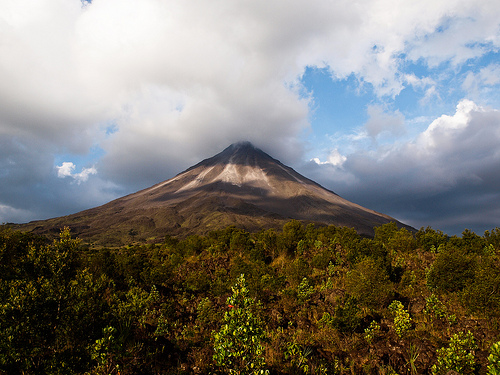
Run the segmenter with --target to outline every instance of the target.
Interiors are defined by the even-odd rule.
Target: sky
[[[496,0],[188,0],[0,0],[0,223],[28,221],[66,215],[99,205],[172,177],[235,142],[247,141],[350,201],[392,216],[418,229],[429,226],[450,235],[460,235],[467,228],[481,234],[500,226],[500,2]]]

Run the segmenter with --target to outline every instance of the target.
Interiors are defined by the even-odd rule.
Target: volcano
[[[101,206],[67,216],[24,224],[22,229],[41,234],[56,234],[65,226],[69,226],[73,233],[85,242],[110,245],[121,245],[132,240],[158,240],[169,234],[183,237],[193,234],[203,234],[232,225],[252,232],[270,228],[281,228],[285,222],[294,219],[307,223],[353,227],[360,235],[373,235],[373,228],[394,221],[401,227],[408,227],[393,218],[353,203],[326,189],[273,158],[247,141],[230,145],[218,154],[195,165],[174,177],[151,187],[115,200]]]

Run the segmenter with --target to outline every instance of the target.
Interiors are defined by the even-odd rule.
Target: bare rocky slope
[[[135,240],[161,240],[166,234],[184,236],[192,234],[202,234],[232,225],[251,231],[272,228],[281,228],[286,221],[294,219],[309,223],[354,227],[360,234],[373,235],[373,227],[393,221],[403,228],[407,226],[388,216],[360,206],[344,199],[293,170],[246,141],[230,146],[220,153],[195,165],[171,179],[97,207],[67,216],[20,225],[18,229],[29,230],[42,234],[56,234],[64,226],[69,226],[83,241],[103,245],[119,245]]]

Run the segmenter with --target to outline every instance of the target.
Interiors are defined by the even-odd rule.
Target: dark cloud
[[[430,124],[428,128],[415,139],[403,144],[397,144],[390,147],[381,147],[375,152],[360,150],[346,156],[346,161],[340,166],[310,162],[302,170],[342,196],[367,207],[389,214],[418,228],[429,225],[452,234],[459,234],[466,228],[482,233],[500,225],[500,154],[498,146],[500,142],[500,111],[481,107],[468,100],[463,100],[458,104],[456,112],[453,116],[442,116]]]
[[[459,7],[452,2],[416,2],[410,6],[400,6],[392,0],[358,2],[346,1],[335,2],[295,0],[284,5],[261,0],[241,2],[222,0],[215,6],[210,2],[140,0],[60,1],[44,0],[34,1],[20,0],[0,3],[0,178],[0,222],[43,218],[79,211],[170,177],[236,141],[248,140],[289,165],[299,166],[308,146],[303,139],[310,130],[309,117],[313,97],[301,87],[300,78],[308,66],[327,67],[334,80],[354,76],[362,84],[371,86],[378,97],[395,97],[407,85],[435,88],[432,81],[402,74],[402,62],[459,63],[499,48],[498,23],[500,7],[492,1],[479,8],[474,0],[462,1]],[[474,160],[496,160],[496,155],[477,156],[474,150],[479,143],[496,139],[493,129],[479,126],[450,140],[444,128],[430,130],[413,144],[390,147],[384,155],[351,151],[346,159],[334,152],[328,160],[335,163],[333,188],[351,193],[353,200],[363,203],[362,197],[380,198],[379,191],[391,192],[394,197],[451,191],[462,183],[487,184],[493,164],[477,165]],[[377,140],[385,134],[396,137],[404,133],[403,116],[396,111],[388,114],[373,104],[371,120],[364,129]],[[494,85],[497,67],[470,76],[465,87],[475,91]],[[65,162],[74,164],[71,175],[60,179],[56,167]],[[496,120],[495,113],[476,111],[478,125]],[[427,136],[439,143],[442,153],[421,145]],[[435,32],[452,13],[454,27]],[[324,181],[333,181],[322,174],[330,167],[323,165],[317,172]],[[95,168],[86,181],[76,179]],[[493,152],[489,144],[480,148],[482,153]],[[375,175],[384,176],[391,184],[381,183]],[[476,168],[477,174],[462,173]],[[92,155],[94,149],[101,150],[98,156]],[[363,187],[373,185],[374,193]]]
[[[116,197],[123,192],[114,184],[100,180],[91,175],[87,176],[90,183],[79,184],[73,177],[60,178],[54,165],[54,159],[50,151],[40,145],[38,140],[3,136],[0,140],[0,222],[22,222],[64,215],[82,210],[105,202]],[[85,172],[84,168],[80,173]]]

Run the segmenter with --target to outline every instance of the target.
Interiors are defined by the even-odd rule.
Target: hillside
[[[39,234],[57,234],[62,227],[67,226],[85,242],[118,246],[136,239],[143,241],[159,241],[166,235],[186,236],[193,234],[203,234],[232,225],[251,232],[272,228],[281,228],[286,221],[294,219],[307,223],[353,227],[359,234],[373,235],[373,227],[395,221],[401,228],[406,226],[390,217],[350,202],[298,173],[247,142],[230,145],[220,153],[193,166],[173,178],[143,190],[115,200],[104,205],[64,217],[32,222],[15,228],[25,230],[31,230]]]

